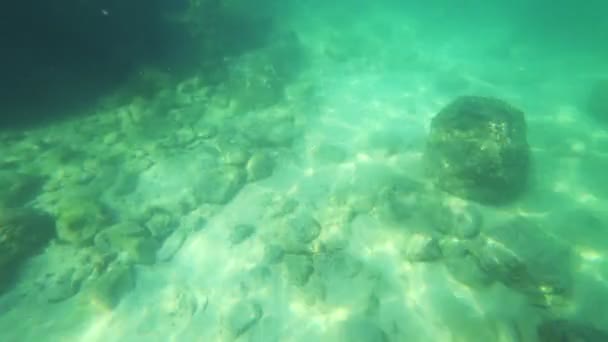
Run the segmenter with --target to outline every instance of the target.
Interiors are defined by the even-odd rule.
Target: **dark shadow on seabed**
[[[170,85],[188,75],[203,64],[214,69],[221,67],[222,59],[262,43],[270,21],[266,18],[254,17],[243,18],[242,13],[231,13],[217,1],[203,1],[197,8],[185,1],[171,2],[137,0],[133,1],[97,0],[86,1],[68,0],[61,3],[26,0],[6,4],[0,16],[0,38],[2,53],[0,57],[0,129],[42,124],[64,117],[93,111],[101,99],[116,92],[129,93],[133,96],[151,95],[161,87]]]

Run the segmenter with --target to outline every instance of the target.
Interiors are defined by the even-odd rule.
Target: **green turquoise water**
[[[202,1],[72,1],[62,5],[21,2],[5,8],[0,29],[0,237],[0,341],[608,341],[608,266],[606,256],[608,240],[608,63],[608,22],[603,18],[608,6],[600,1],[575,2],[390,1]],[[524,126],[496,113],[495,101],[450,112],[450,103],[465,96],[499,99],[499,108],[523,113]],[[508,192],[508,200],[490,204],[476,193],[499,197]]]

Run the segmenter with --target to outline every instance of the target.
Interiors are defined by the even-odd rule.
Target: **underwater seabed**
[[[312,23],[293,23],[312,61],[277,100],[277,90],[263,81],[257,92],[232,84],[241,96],[233,101],[222,91],[211,93],[196,77],[148,102],[142,100],[86,118],[28,132],[2,153],[2,166],[21,167],[20,173],[44,174],[47,180],[34,206],[57,216],[57,236],[42,254],[30,258],[10,289],[0,297],[0,339],[8,341],[526,341],[551,340],[551,336],[583,336],[599,342],[608,321],[608,267],[606,263],[606,179],[608,132],[585,118],[577,104],[562,96],[575,86],[567,74],[546,78],[536,65],[520,66],[522,51],[515,51],[493,66],[480,51],[460,52],[458,37],[439,46],[417,41],[415,25],[382,14],[355,25],[348,31]],[[435,189],[426,179],[422,159],[431,118],[450,100],[461,94],[494,95],[514,104],[526,113],[532,165],[528,190],[512,204],[494,207],[461,200]],[[235,72],[256,87],[256,60],[266,58],[262,50],[242,59]]]

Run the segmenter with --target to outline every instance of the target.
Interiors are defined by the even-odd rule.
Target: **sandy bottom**
[[[581,73],[547,76],[535,61],[515,58],[494,64],[477,50],[460,52],[461,37],[435,44],[414,39],[416,27],[394,21],[384,12],[344,32],[338,27],[320,27],[307,17],[292,25],[300,28],[302,42],[312,53],[314,62],[298,82],[315,85],[318,102],[293,143],[279,153],[272,177],[245,185],[226,206],[199,206],[180,218],[180,226],[192,231],[170,261],[135,266],[136,284],[113,310],[93,310],[86,290],[60,303],[48,303],[39,295],[36,283],[41,274],[60,266],[74,255],[57,243],[29,262],[15,287],[0,299],[0,335],[4,341],[378,341],[535,341],[537,323],[560,317],[608,327],[608,267],[605,254],[608,234],[606,230],[608,183],[604,174],[608,161],[608,133],[585,118],[574,99],[561,97],[585,77]],[[413,262],[406,257],[408,242],[420,235],[436,236],[437,230],[426,222],[387,216],[379,203],[364,204],[398,177],[426,184],[421,160],[431,118],[452,98],[461,94],[495,95],[512,103],[526,112],[534,166],[531,189],[513,205],[499,208],[475,206],[483,217],[481,232],[493,224],[519,215],[540,221],[542,229],[572,253],[568,272],[572,286],[567,296],[539,307],[523,292],[496,281],[476,286],[449,267],[448,256],[432,262]],[[140,202],[173,203],[190,187],[190,158],[157,158],[153,166],[142,173],[136,190],[126,200],[129,207]],[[320,229],[306,253],[288,252],[273,259],[272,247],[284,243],[288,219],[295,213],[306,213],[318,222]],[[339,63],[315,58],[322,49],[350,49],[342,46],[354,36],[374,54],[370,57],[359,57]],[[399,37],[410,37],[411,48],[403,48],[404,40],[384,37],[373,25],[388,20]],[[241,224],[254,225],[255,232],[239,244],[231,240],[232,227]],[[464,202],[439,193],[442,203],[460,205]],[[481,271],[463,271],[468,279],[485,278]],[[557,61],[543,64],[552,71],[563,66]],[[591,216],[603,223],[593,226],[586,219]],[[289,105],[277,104],[273,110],[289,110]],[[312,267],[303,284],[299,278]]]

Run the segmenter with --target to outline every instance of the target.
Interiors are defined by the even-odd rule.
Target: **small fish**
[[[100,11],[103,16],[109,16],[110,12],[106,9],[101,9],[101,11]]]

